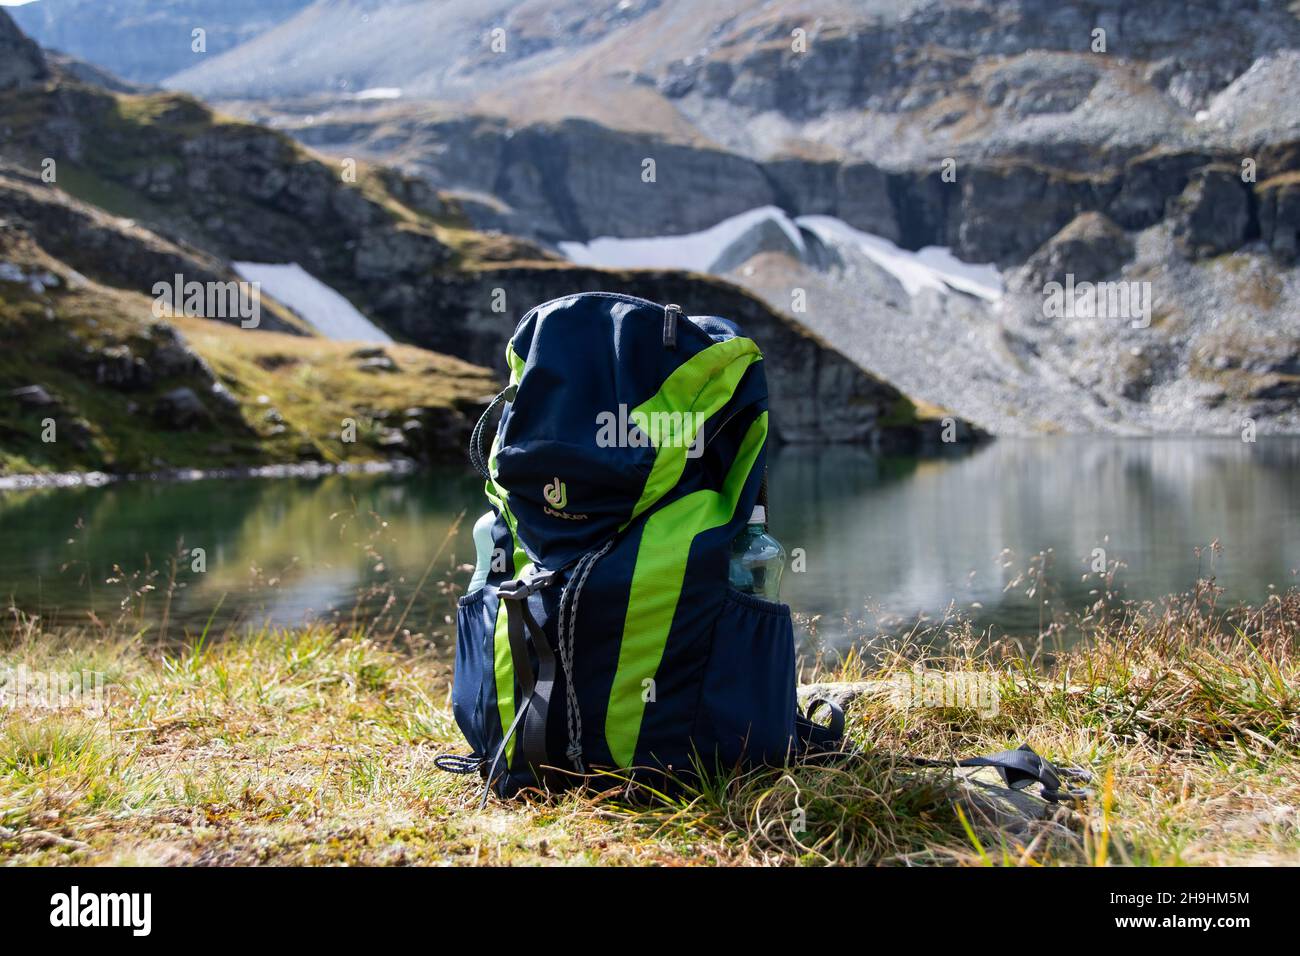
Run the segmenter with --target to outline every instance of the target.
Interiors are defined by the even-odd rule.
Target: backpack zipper
[[[664,306],[663,335],[663,345],[669,349],[675,349],[677,345],[677,325],[678,319],[683,313],[681,306],[674,304]]]

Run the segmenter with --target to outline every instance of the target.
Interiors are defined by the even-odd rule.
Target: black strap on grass
[[[1051,803],[1069,802],[1087,799],[1092,793],[1086,788],[1063,787],[1063,780],[1090,782],[1093,776],[1086,770],[1076,767],[1058,767],[1039,755],[1025,743],[1016,749],[956,761],[909,757],[909,761],[917,765],[953,768],[995,767],[1007,787],[1020,791],[1035,783],[1041,784],[1041,798]]]
[[[796,712],[796,729],[800,755],[835,752],[840,749],[844,734],[845,719],[843,709],[834,702],[824,698],[815,698],[810,700],[802,714]],[[830,717],[828,725],[823,725],[815,722],[814,717],[822,709],[826,710]]]
[[[1092,774],[1084,768],[1054,765],[1025,744],[1016,749],[958,760],[903,756],[905,761],[914,765],[949,769],[987,767],[996,768],[1007,787],[1020,791],[1036,783],[1041,785],[1041,797],[1049,803],[1074,802],[1089,799],[1092,794],[1086,787],[1072,787],[1064,785],[1065,781],[1091,783]],[[844,711],[833,702],[824,698],[812,698],[802,713],[795,713],[800,757],[806,758],[850,754],[861,755],[862,751],[853,746],[845,747],[843,739]],[[813,718],[823,708],[829,712],[831,721],[826,725],[816,723]]]

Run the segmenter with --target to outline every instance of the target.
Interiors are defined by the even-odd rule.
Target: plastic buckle
[[[512,600],[522,600],[553,583],[555,576],[555,571],[540,569],[535,566],[528,569],[522,577],[503,582],[497,588],[499,597]]]

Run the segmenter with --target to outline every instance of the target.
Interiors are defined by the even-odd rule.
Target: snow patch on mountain
[[[889,240],[854,228],[834,217],[818,215],[798,217],[796,222],[811,231],[828,244],[853,243],[869,258],[896,277],[910,296],[916,296],[922,289],[931,288],[941,291],[948,289],[966,293],[990,301],[1000,299],[1003,289],[1001,277],[996,265],[968,263],[958,259],[948,247],[928,246],[916,251],[902,249]]]
[[[262,289],[295,312],[323,336],[334,340],[381,343],[392,343],[391,337],[357,310],[349,300],[313,276],[296,263],[278,264],[235,262],[233,268],[246,281],[260,283]]]
[[[897,279],[910,297],[926,289],[961,292],[991,302],[1000,299],[1003,289],[1001,276],[995,265],[967,263],[957,258],[947,247],[929,246],[916,251],[903,249],[886,239],[854,228],[832,216],[810,215],[792,219],[776,206],[763,206],[729,218],[708,229],[683,235],[636,238],[599,237],[588,243],[561,242],[558,249],[576,264],[610,268],[672,268],[707,272],[725,249],[748,231],[770,219],[785,232],[801,255],[807,248],[802,230],[808,230],[828,246],[851,244]]]
[[[638,238],[599,237],[588,243],[562,242],[558,244],[560,252],[576,264],[612,268],[664,268],[706,272],[722,251],[745,232],[768,219],[776,221],[786,233],[795,247],[801,251],[806,247],[797,227],[777,206],[764,206],[730,217],[703,231],[679,235]]]

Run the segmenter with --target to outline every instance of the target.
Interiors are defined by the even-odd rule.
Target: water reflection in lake
[[[802,616],[818,615],[821,639],[841,648],[882,621],[889,628],[957,606],[985,625],[1013,635],[1037,633],[1045,594],[1055,608],[1083,608],[1096,581],[1082,579],[1103,548],[1103,561],[1124,563],[1117,577],[1125,596],[1142,600],[1189,588],[1199,573],[1213,573],[1230,600],[1256,601],[1295,582],[1300,556],[1300,439],[1261,439],[1256,445],[1227,440],[1064,438],[1000,441],[963,455],[930,459],[871,456],[855,449],[786,449],[771,462],[771,529],[793,556],[783,595]],[[125,612],[156,633],[166,599],[171,557],[182,548],[203,548],[207,571],[194,574],[189,558],[179,562],[169,614],[171,633],[200,631],[219,603],[215,623],[290,624],[318,615],[367,620],[389,599],[389,624],[410,607],[403,625],[426,634],[448,630],[448,580],[461,581],[456,566],[473,560],[470,527],[485,506],[480,481],[469,473],[444,471],[395,476],[217,480],[0,493],[0,598],[57,622],[112,620]],[[1032,597],[1026,582],[1007,587],[1047,551],[1044,576]],[[466,518],[450,539],[447,532],[462,511]],[[1195,554],[1217,540],[1222,551]]]

